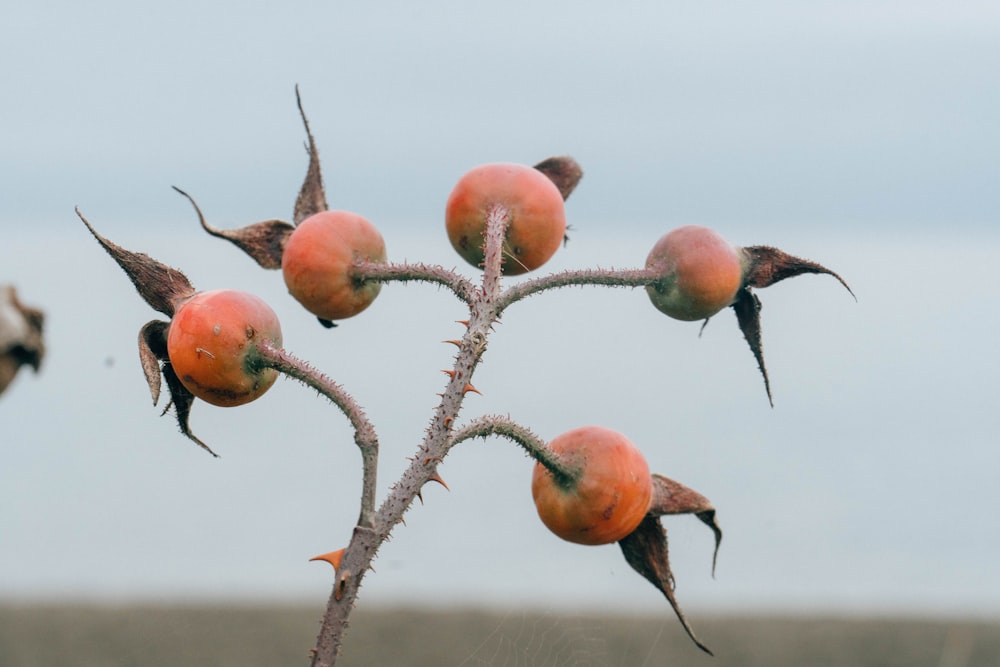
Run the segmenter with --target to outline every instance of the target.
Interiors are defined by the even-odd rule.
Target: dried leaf
[[[761,303],[758,297],[747,287],[742,287],[738,293],[732,307],[736,313],[738,324],[756,360],[764,381],[769,404],[773,407],[773,402],[769,380],[764,360],[762,348],[760,316]]]
[[[141,328],[138,341],[141,366],[150,389],[154,406],[158,403],[161,387],[161,362],[169,361],[166,342],[169,323],[155,320],[149,322]]]
[[[534,168],[546,175],[556,186],[565,201],[575,189],[583,176],[582,168],[574,159],[568,156],[560,156],[546,159],[536,164]]]
[[[153,259],[146,254],[129,251],[116,245],[97,233],[80,211],[76,208],[76,213],[91,233],[126,273],[139,293],[150,306],[169,317],[173,316],[178,302],[194,294],[195,290],[184,274]]]
[[[796,257],[771,246],[745,246],[741,250],[746,260],[746,265],[743,283],[732,306],[736,314],[739,326],[752,351],[764,380],[769,403],[773,408],[773,401],[769,379],[763,356],[760,319],[761,301],[750,289],[768,287],[784,279],[808,273],[829,275],[837,279],[856,300],[856,296],[843,278],[836,273],[815,262]]]
[[[304,111],[298,86],[296,85],[295,89],[297,105],[307,134],[307,141],[306,148],[309,155],[309,162],[306,175],[295,203],[293,215],[293,220],[296,226],[310,216],[328,209],[323,183],[318,152],[309,124],[307,117]]]
[[[722,537],[722,531],[716,520],[716,512],[710,501],[703,495],[686,486],[664,476],[654,473],[652,477],[653,483],[653,494],[649,514],[655,516],[685,514],[693,514],[708,526],[713,532],[715,539],[715,544],[712,562],[712,573],[714,577],[718,552]]]
[[[284,245],[295,227],[289,223],[278,220],[270,220],[231,230],[218,229],[208,224],[199,206],[189,194],[174,185],[173,189],[188,199],[194,208],[204,230],[212,235],[229,241],[241,249],[265,269],[280,269]]]
[[[713,652],[697,638],[679,605],[674,595],[675,581],[670,568],[666,532],[657,516],[647,515],[637,529],[618,542],[629,565],[664,594],[691,640],[702,650],[711,656]]]
[[[171,401],[167,408],[173,404],[180,431],[187,437],[214,456],[219,457],[216,453],[192,433],[188,424],[191,408],[195,397],[180,381],[170,362],[165,362],[162,367],[163,376],[166,381],[171,397]]]
[[[815,262],[796,257],[770,246],[748,246],[741,249],[748,259],[748,266],[744,281],[745,285],[752,287],[761,288],[767,287],[784,279],[808,273],[829,275],[835,278],[856,298],[853,292],[846,282],[838,274]]]

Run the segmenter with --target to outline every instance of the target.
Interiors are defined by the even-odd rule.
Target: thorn
[[[464,325],[467,329],[470,325],[470,324],[469,320],[456,320],[456,324],[457,323]]]
[[[340,568],[339,567],[345,552],[345,548],[342,548],[337,550],[316,556],[310,559],[310,562],[322,560],[331,564],[335,571]]]
[[[463,394],[470,392],[473,392],[482,395],[482,393],[470,383],[466,383],[462,390]]]
[[[462,341],[453,339],[448,339],[450,340],[441,341],[443,342],[452,344],[460,348],[462,345]]]
[[[449,416],[445,416],[443,420],[443,425],[445,429],[450,429],[451,425],[454,422],[453,417]]]
[[[436,482],[444,487],[445,489],[450,491],[450,488],[448,486],[438,473],[436,471],[429,477],[428,481],[432,481]]]
[[[442,370],[443,373],[447,375],[452,379],[454,379],[456,374],[456,371],[452,370]]]
[[[416,496],[420,501],[422,506],[424,503],[424,501],[422,496],[422,492],[423,491],[419,490],[416,492]]]

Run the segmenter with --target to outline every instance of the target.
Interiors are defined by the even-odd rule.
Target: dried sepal
[[[697,646],[707,653],[713,654],[695,635],[674,595],[675,580],[670,568],[667,535],[660,521],[660,515],[693,514],[711,528],[715,537],[715,547],[712,566],[713,576],[722,533],[716,519],[715,509],[705,496],[678,482],[658,474],[652,474],[653,492],[649,511],[635,531],[618,542],[628,564],[664,594],[688,635]]]
[[[297,105],[303,122],[307,137],[306,149],[309,155],[309,162],[306,175],[295,203],[293,215],[293,220],[296,226],[307,218],[317,213],[328,210],[322,179],[319,157],[314,138],[311,131],[307,117],[304,111],[298,86],[296,85],[295,89]]]
[[[126,273],[139,293],[150,306],[169,317],[173,316],[177,303],[194,294],[195,290],[185,275],[180,271],[167,266],[143,253],[133,252],[120,247],[98,234],[77,207],[76,213],[90,232]]]
[[[219,456],[201,440],[192,433],[188,424],[191,409],[195,397],[180,381],[171,364],[167,361],[162,366],[162,372],[172,399],[163,412],[173,405],[179,428],[183,434],[215,457]]]
[[[572,158],[568,156],[549,157],[533,167],[547,176],[556,186],[565,201],[568,198],[583,177],[583,171],[579,164]]]
[[[698,647],[709,655],[713,655],[711,650],[696,637],[674,594],[675,580],[670,568],[666,532],[657,516],[647,515],[634,531],[618,542],[627,563],[665,595],[687,634]]]
[[[761,245],[743,247],[741,251],[744,257],[744,270],[743,283],[731,305],[735,312],[739,326],[756,360],[764,381],[769,404],[773,407],[773,399],[768,375],[763,355],[760,318],[761,304],[760,300],[751,288],[765,288],[785,279],[804,274],[821,274],[830,275],[840,282],[856,301],[856,296],[843,278],[835,272],[818,263],[791,255],[774,247]]]
[[[285,242],[294,230],[294,226],[289,223],[275,219],[252,224],[238,229],[225,230],[214,227],[207,222],[199,206],[189,194],[176,186],[172,186],[175,191],[187,198],[194,208],[203,229],[211,235],[231,242],[242,250],[265,269],[280,269]]]
[[[787,278],[805,274],[823,274],[832,276],[842,284],[852,296],[856,297],[844,279],[835,272],[816,262],[796,257],[771,246],[748,246],[741,249],[747,259],[744,277],[744,284],[749,287],[764,288]]]
[[[762,346],[760,315],[762,306],[759,298],[747,287],[743,287],[738,292],[732,307],[736,315],[738,324],[756,360],[764,381],[769,404],[773,407],[773,401],[769,379],[764,360]]]
[[[154,407],[158,402],[162,385],[161,362],[169,362],[166,343],[169,323],[157,320],[146,323],[140,330],[138,341],[140,361],[142,369],[151,393]]]
[[[662,475],[652,473],[653,492],[649,514],[654,516],[686,514],[693,514],[713,531],[715,542],[712,563],[712,572],[714,576],[718,552],[722,537],[722,531],[716,520],[716,510],[706,497],[690,488]]]

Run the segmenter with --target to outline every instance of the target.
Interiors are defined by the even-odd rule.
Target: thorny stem
[[[545,443],[527,429],[504,417],[482,417],[457,430],[453,430],[466,394],[473,390],[472,377],[485,352],[490,332],[506,307],[528,296],[551,288],[574,285],[644,286],[660,278],[653,270],[604,271],[600,270],[568,271],[525,282],[503,291],[501,282],[504,238],[511,214],[506,207],[498,205],[487,211],[482,285],[478,287],[450,270],[425,265],[358,263],[355,268],[358,280],[403,281],[423,281],[445,286],[470,308],[467,326],[461,340],[447,341],[456,344],[458,349],[445,390],[426,430],[424,438],[410,464],[368,523],[357,526],[340,562],[312,657],[312,667],[333,666],[341,652],[344,634],[364,576],[381,546],[429,481],[442,481],[436,470],[452,446],[467,439],[495,434],[510,438],[559,477],[570,480],[577,474],[554,455]],[[329,396],[353,420],[363,416],[359,409],[344,409],[341,389],[312,380],[313,371],[300,362],[286,364],[284,356],[275,351],[268,353],[274,366]],[[377,446],[365,448],[360,424],[356,422],[359,444],[365,457],[365,494],[374,483],[374,462],[366,457],[377,454]]]
[[[547,468],[558,481],[570,482],[580,476],[580,470],[566,466],[566,462],[554,453],[547,443],[536,435],[529,429],[506,417],[495,415],[486,415],[470,422],[452,434],[448,450],[461,442],[475,438],[486,438],[492,435],[500,435],[519,445],[534,459]]]
[[[449,446],[449,449],[463,441],[479,437],[485,438],[492,435],[498,435],[506,437],[526,450],[530,456],[549,470],[558,481],[569,481],[577,479],[580,474],[578,470],[566,466],[564,461],[553,452],[544,441],[527,428],[506,417],[498,416],[484,416],[453,432]]]
[[[500,292],[501,248],[510,213],[503,207],[497,207],[488,214],[486,226],[486,260],[482,287],[455,290],[452,285],[462,285],[461,281],[431,279],[430,281],[449,286],[469,305],[470,313],[467,328],[461,340],[456,342],[458,350],[448,383],[426,431],[423,441],[408,467],[375,514],[371,529],[357,527],[340,563],[312,658],[312,667],[326,667],[334,664],[340,653],[349,615],[356,599],[362,580],[379,548],[387,539],[427,482],[438,477],[436,469],[452,444],[452,427],[459,414],[465,395],[470,391],[472,376],[485,351],[489,333],[498,316],[496,302]],[[424,279],[444,275],[433,272],[412,279]],[[363,270],[370,275],[383,267],[367,267]],[[411,279],[397,273],[391,279]],[[460,292],[469,292],[465,299]]]
[[[569,270],[525,281],[508,289],[498,301],[497,308],[501,312],[512,304],[534,294],[559,287],[593,285],[628,287],[643,287],[659,280],[663,273],[654,269],[635,269],[617,270],[585,269],[583,270]]]
[[[350,421],[355,433],[355,442],[361,451],[363,466],[363,483],[359,526],[370,527],[374,519],[378,453],[378,437],[374,427],[368,419],[362,407],[339,385],[307,363],[263,339],[256,348],[262,362],[266,365],[313,388],[328,399],[340,409]]]
[[[463,302],[470,304],[475,297],[476,287],[468,280],[455,272],[439,266],[422,264],[394,263],[378,263],[366,261],[361,261],[354,266],[354,276],[358,281],[403,282],[417,281],[430,283],[446,287],[450,290]]]

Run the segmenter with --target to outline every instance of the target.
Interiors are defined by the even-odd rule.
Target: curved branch
[[[467,304],[471,304],[476,295],[476,288],[469,280],[455,272],[436,265],[399,263],[380,263],[365,261],[359,261],[354,268],[354,278],[360,281],[399,282],[426,282],[446,287],[462,301]]]
[[[361,452],[363,463],[363,483],[360,515],[358,526],[371,527],[374,521],[378,455],[378,437],[374,427],[368,419],[364,411],[354,398],[339,385],[307,363],[295,357],[286,351],[263,340],[257,347],[261,360],[265,365],[293,378],[314,389],[333,403],[345,414],[355,431],[355,441]]]
[[[508,288],[497,301],[497,311],[501,312],[513,303],[532,295],[551,289],[572,286],[599,285],[617,287],[643,287],[661,279],[661,273],[653,269],[627,269],[623,270],[607,269],[584,269],[582,270],[569,270],[544,276],[523,282]]]
[[[492,435],[499,435],[507,438],[524,449],[530,456],[548,469],[559,480],[573,480],[579,476],[579,471],[569,466],[548,447],[547,443],[527,428],[506,417],[493,415],[488,415],[476,419],[464,427],[454,431],[448,445],[449,449],[465,440],[480,437],[485,438]]]

